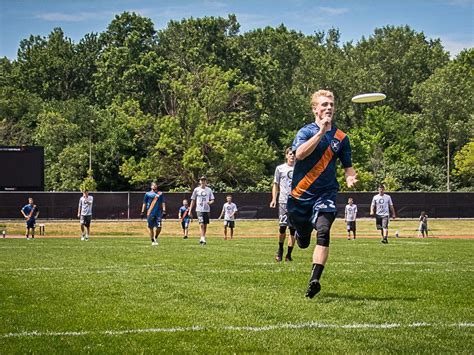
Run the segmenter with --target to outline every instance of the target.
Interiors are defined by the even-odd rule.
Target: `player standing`
[[[201,246],[206,245],[206,238],[207,226],[210,221],[210,205],[214,203],[214,197],[213,192],[207,185],[207,177],[203,175],[200,179],[200,185],[194,189],[191,198],[191,203],[190,207],[189,212],[190,217],[192,218],[192,210],[195,204],[196,206],[196,211],[200,228],[200,240],[199,242]]]
[[[152,246],[158,245],[158,238],[162,228],[162,220],[166,215],[166,207],[163,193],[160,191],[158,191],[158,187],[156,183],[152,181],[151,186],[151,190],[145,194],[142,206],[141,212],[141,216],[144,216],[146,210],[147,224],[149,231],[150,239],[151,237]]]
[[[353,203],[353,199],[354,198],[350,197],[348,199],[348,203],[345,208],[345,219],[347,230],[347,239],[351,241],[350,232],[352,231],[353,235],[353,239],[356,239],[356,225],[357,211],[357,207],[358,206]]]
[[[396,218],[394,206],[391,197],[387,194],[385,194],[385,188],[383,184],[380,184],[378,188],[378,194],[373,197],[371,204],[370,210],[370,214],[372,217],[375,213],[376,221],[376,228],[381,231],[382,240],[380,241],[386,245],[388,242],[388,230],[390,211],[394,220]]]
[[[224,240],[227,240],[227,228],[231,229],[230,230],[230,239],[233,239],[233,235],[235,224],[235,215],[238,210],[236,204],[232,202],[232,196],[227,194],[226,199],[227,203],[224,203],[223,208],[219,217],[220,220],[223,216],[224,218]]]
[[[191,219],[191,218],[189,214],[189,209],[188,200],[184,199],[182,203],[184,204],[180,207],[178,214],[178,216],[181,222],[181,226],[183,231],[183,239],[188,239],[189,223],[190,225]]]
[[[89,196],[88,190],[83,190],[83,194],[79,200],[77,216],[80,220],[81,232],[81,240],[89,241],[90,231],[90,226],[92,217],[93,196]]]
[[[287,203],[288,197],[291,191],[291,186],[295,161],[295,156],[290,146],[285,151],[285,155],[286,163],[277,166],[275,170],[274,179],[272,187],[272,200],[270,204],[270,208],[275,208],[277,204],[277,198],[278,196],[279,216],[279,244],[275,259],[278,262],[282,262],[284,241],[286,236],[286,229],[289,228],[290,234],[288,241],[288,246],[287,253],[285,257],[285,261],[292,261],[292,252],[295,242],[295,230],[289,222],[288,218]]]
[[[422,237],[424,238],[426,233],[426,237],[428,237],[428,225],[427,227],[428,220],[428,216],[425,211],[422,211],[420,215],[419,220],[418,237]]]
[[[28,197],[28,204],[22,207],[20,211],[24,217],[26,221],[26,232],[25,236],[28,241],[29,239],[29,234],[31,230],[31,237],[33,240],[35,236],[35,232],[36,220],[39,215],[39,211],[38,207],[34,204],[34,201],[32,197]]]
[[[296,162],[294,168],[291,193],[288,199],[288,209],[290,220],[296,231],[296,240],[300,248],[306,248],[310,245],[312,232],[315,228],[317,232],[316,246],[313,253],[313,265],[307,291],[305,297],[312,298],[321,290],[320,279],[328,258],[330,239],[330,230],[336,215],[336,199],[339,186],[336,177],[336,162],[338,157],[344,167],[346,184],[350,188],[357,182],[356,173],[352,166],[350,141],[347,136],[333,124],[334,110],[334,96],[332,92],[325,90],[319,90],[312,95],[311,102],[312,110],[316,121],[306,125],[298,131],[293,143],[292,149],[295,153]]]

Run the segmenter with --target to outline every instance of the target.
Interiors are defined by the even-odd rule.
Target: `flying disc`
[[[362,94],[354,96],[351,100],[355,103],[368,103],[380,101],[385,99],[386,95],[382,93],[365,93],[367,94]]]

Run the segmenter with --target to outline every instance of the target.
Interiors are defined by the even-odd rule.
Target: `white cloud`
[[[93,19],[100,19],[104,18],[109,17],[114,13],[110,12],[82,12],[73,14],[57,12],[48,12],[46,13],[40,13],[34,16],[35,18],[47,21],[53,22],[57,21],[68,22],[82,22],[87,21]]]
[[[330,15],[337,16],[348,12],[350,10],[347,8],[343,8],[325,7],[319,7],[318,9],[323,13]]]
[[[440,39],[443,46],[445,50],[449,51],[452,58],[459,54],[462,50],[474,47],[474,39],[469,36],[457,36],[453,34],[445,34],[441,35],[429,35],[430,38],[435,39]]]

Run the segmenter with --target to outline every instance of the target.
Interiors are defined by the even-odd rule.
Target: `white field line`
[[[434,323],[418,322],[406,324],[396,323],[383,323],[379,324],[369,323],[336,324],[313,322],[305,323],[289,323],[261,326],[232,326],[210,327],[199,326],[181,327],[159,328],[128,329],[116,330],[92,331],[66,331],[62,332],[56,331],[26,331],[15,333],[8,333],[0,334],[0,338],[48,337],[62,337],[66,336],[75,337],[93,335],[117,336],[131,334],[164,333],[170,333],[196,331],[233,331],[260,332],[277,330],[296,329],[373,329],[377,330],[382,329],[415,328],[470,328],[474,327],[474,323],[465,322],[457,323]]]

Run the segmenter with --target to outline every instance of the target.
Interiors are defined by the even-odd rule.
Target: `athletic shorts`
[[[279,226],[282,227],[288,227],[292,228],[292,226],[290,222],[288,217],[288,213],[287,204],[285,203],[280,203],[279,206]]]
[[[347,230],[347,231],[351,231],[356,232],[356,221],[348,221],[346,222]]]
[[[188,229],[189,227],[190,221],[189,217],[188,219],[185,219],[181,221],[181,225],[183,230]]]
[[[227,227],[231,228],[232,230],[235,226],[235,221],[227,220],[224,221],[224,226]]]
[[[198,210],[197,214],[198,222],[200,224],[209,224],[209,212],[200,212]]]
[[[322,194],[309,201],[302,201],[294,199],[290,194],[288,201],[288,207],[289,219],[293,228],[295,228],[299,236],[308,237],[316,227],[317,220],[319,212],[333,213],[335,217],[337,210],[335,202],[337,195],[337,191],[329,191]]]
[[[36,225],[36,221],[35,218],[28,218],[30,219],[26,220],[26,227],[30,229],[32,228],[34,229]]]
[[[426,232],[428,231],[427,226],[427,224],[420,223],[419,230],[421,232]]]
[[[162,217],[160,216],[148,216],[147,219],[148,228],[161,228],[162,224]]]
[[[376,226],[377,230],[388,229],[389,221],[389,216],[384,216],[376,215]]]
[[[90,226],[92,217],[91,215],[81,215],[80,218],[80,224],[85,226],[88,227]]]

